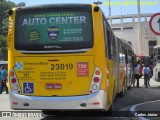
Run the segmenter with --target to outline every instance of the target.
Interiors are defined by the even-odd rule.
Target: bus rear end
[[[10,20],[14,27],[10,30],[9,35],[8,44],[9,42],[9,78],[10,86],[9,84],[10,92],[10,104],[12,109],[22,109],[61,110],[84,109],[106,109],[106,91],[101,89],[102,77],[103,70],[101,66],[105,65],[96,60],[97,56],[95,55],[96,51],[96,47],[93,47],[96,43],[93,29],[92,12],[92,5],[47,5],[43,6],[29,7],[15,9],[10,12]],[[11,36],[13,40],[11,42]],[[100,12],[96,14],[101,14]]]

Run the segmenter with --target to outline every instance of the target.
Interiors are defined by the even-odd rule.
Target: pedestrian
[[[149,67],[149,65],[145,65],[145,67],[143,68],[144,78],[146,88],[147,87],[151,85],[149,83],[151,71]]]
[[[137,63],[134,68],[134,77],[137,81],[137,87],[139,87],[139,68]]]
[[[131,76],[134,78],[131,80],[131,87],[133,85],[134,88],[135,86],[135,76]]]
[[[1,69],[1,93],[0,94],[2,94],[4,86],[6,90],[6,94],[8,94],[8,88],[6,84],[7,82],[7,71],[6,71],[4,66],[2,66]]]

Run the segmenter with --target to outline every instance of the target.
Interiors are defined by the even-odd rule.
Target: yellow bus
[[[122,38],[120,39],[121,38],[116,38],[118,39],[117,43],[118,47],[117,45],[117,51],[118,49],[117,53],[119,53],[119,71],[118,69],[120,77],[120,78],[124,78],[125,80],[125,82],[123,88],[126,88],[130,89],[134,78],[134,54],[131,43],[127,41]],[[125,72],[125,74],[122,73]],[[122,89],[124,90],[126,89]],[[122,95],[123,97],[123,94]]]
[[[55,4],[51,5],[45,5],[15,8],[9,11],[9,21],[8,44],[8,57],[9,87],[10,105],[12,109],[34,109],[43,110],[44,113],[48,110],[101,110],[106,111],[111,110],[112,106],[113,100],[118,93],[124,94],[124,90],[126,89],[126,78],[125,65],[121,63],[121,68],[119,66],[120,64],[118,48],[118,40],[113,33],[100,7],[95,4]]]

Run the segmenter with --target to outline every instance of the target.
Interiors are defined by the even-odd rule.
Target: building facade
[[[156,45],[160,45],[160,35],[155,35],[151,30],[149,24],[150,19],[153,14],[141,14],[139,18],[137,14],[133,14],[135,15],[129,15],[111,16],[107,16],[107,18],[115,35],[119,37],[119,38],[123,38],[127,41],[130,41],[133,49],[136,54],[144,56],[148,56],[152,55],[153,51],[153,47]]]

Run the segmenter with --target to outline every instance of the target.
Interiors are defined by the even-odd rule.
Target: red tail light
[[[92,90],[90,90],[90,93],[92,93]]]
[[[95,77],[94,80],[95,83],[98,83],[99,82],[99,78],[97,77]]]
[[[16,79],[14,78],[12,78],[11,81],[13,84],[16,83]]]

